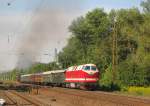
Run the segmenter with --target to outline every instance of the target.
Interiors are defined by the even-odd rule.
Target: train
[[[88,89],[94,89],[98,86],[98,82],[100,74],[100,73],[95,64],[82,64],[84,65],[72,66],[70,67],[65,70],[60,70],[48,71],[39,73],[29,74],[21,75],[20,77],[20,81],[21,83],[36,84],[52,86],[57,86],[71,88]]]

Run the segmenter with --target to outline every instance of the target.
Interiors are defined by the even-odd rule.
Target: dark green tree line
[[[69,29],[72,34],[66,46],[63,50],[59,55],[59,61],[63,68],[67,68],[68,66],[89,63],[93,63],[97,65],[100,70],[102,77],[101,77],[103,82],[107,82],[107,80],[113,79],[110,77],[107,78],[107,75],[110,76],[109,72],[112,73],[112,46],[114,22],[116,27],[115,27],[117,38],[117,49],[116,47],[117,55],[117,65],[116,74],[117,83],[125,85],[134,85],[138,86],[149,85],[150,83],[150,41],[149,25],[150,21],[149,6],[150,5],[149,0],[146,2],[142,2],[142,4],[144,11],[142,12],[137,8],[114,10],[113,9],[110,13],[106,13],[103,9],[97,8],[92,11],[88,12],[85,16],[80,17],[73,21],[69,28]]]

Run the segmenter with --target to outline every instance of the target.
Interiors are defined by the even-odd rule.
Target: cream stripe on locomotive
[[[66,78],[66,80],[79,80],[84,81],[85,80],[90,81],[94,81],[99,79],[97,78]]]

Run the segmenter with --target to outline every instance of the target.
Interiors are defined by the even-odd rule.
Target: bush
[[[114,84],[113,80],[113,76],[111,64],[105,71],[102,75],[100,82],[99,80],[100,89],[105,91],[109,91],[120,90],[120,86],[117,82],[117,74],[115,80],[116,80]]]
[[[141,95],[150,96],[150,87],[137,87],[133,86],[135,87],[130,87],[128,88],[128,92],[131,94]]]
[[[122,92],[124,92],[128,91],[128,87],[126,86],[122,86],[120,87]]]

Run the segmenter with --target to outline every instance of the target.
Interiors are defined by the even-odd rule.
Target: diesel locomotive
[[[83,64],[85,65],[73,66],[72,66],[65,70],[60,70],[48,71],[40,73],[31,74],[21,75],[20,80],[21,83],[23,83],[38,84],[43,85],[58,86],[72,88],[89,89],[95,89],[93,88],[97,87],[100,73],[96,66],[97,65],[91,64]]]

